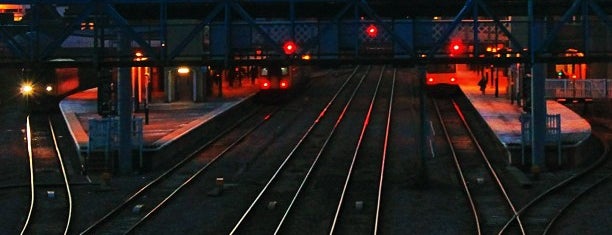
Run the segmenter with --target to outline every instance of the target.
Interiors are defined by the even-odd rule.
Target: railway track
[[[354,231],[373,231],[376,223],[379,202],[378,198],[382,163],[383,147],[387,139],[380,137],[389,131],[390,89],[392,83],[390,71],[382,67],[356,69],[347,79],[300,138],[235,225],[229,234],[313,233],[333,233],[335,229],[334,223],[344,228],[350,224],[355,225],[365,218],[369,223],[355,227]],[[366,216],[354,217],[341,208],[350,204],[356,194],[360,194],[368,208]],[[368,177],[368,188],[357,190],[352,185],[364,179]],[[385,92],[376,100],[378,87],[384,87]],[[363,197],[365,191],[374,194]],[[362,143],[367,143],[367,147],[360,147]],[[368,140],[381,142],[376,144]],[[346,200],[340,199],[346,196]]]
[[[451,98],[434,98],[434,107],[450,148],[454,162],[474,220],[474,229],[476,234],[495,234],[503,226],[505,221],[515,216],[518,224],[518,230],[517,234],[526,234],[521,218],[517,211],[493,165],[475,137],[457,103]]]
[[[251,133],[266,122],[278,111],[278,107],[266,106],[248,114],[234,125],[189,155],[181,161],[136,191],[116,207],[94,222],[80,234],[121,234],[133,232],[152,218],[160,209],[168,204],[182,191],[207,172],[233,148]],[[212,189],[216,187],[214,183],[206,186]]]
[[[587,167],[556,184],[535,197],[527,203],[518,211],[518,215],[523,219],[528,234],[548,234],[555,231],[560,231],[561,229],[557,223],[559,218],[565,215],[568,209],[579,203],[580,199],[596,188],[609,181],[612,175],[612,162],[609,158],[610,152],[610,147],[608,143],[612,138],[610,131],[607,127],[599,126],[593,129],[593,134],[603,141],[604,147],[604,151],[597,160]],[[514,225],[516,216],[508,220],[499,232],[499,234],[512,234],[516,229]]]
[[[253,200],[230,232],[230,234],[252,233],[261,234],[268,234],[278,232],[284,219],[291,209],[295,196],[299,194],[304,186],[304,182],[316,164],[323,148],[333,134],[333,130],[338,124],[346,103],[354,94],[367,75],[369,68],[361,68],[357,67],[347,78],[343,84],[321,110],[317,116],[284,159],[264,186]]]
[[[378,233],[382,203],[385,163],[391,127],[394,88],[397,70],[393,70],[393,74],[387,74],[384,68],[381,72],[377,87],[370,103],[368,111],[351,161],[351,165],[348,172],[330,231],[330,233],[345,234],[354,234],[366,232]]]
[[[20,234],[68,234],[72,218],[72,199],[69,181],[63,159],[58,147],[57,141],[53,126],[50,118],[41,115],[27,116],[26,129],[26,134],[30,174],[30,206],[22,229]]]
[[[334,129],[325,145],[321,146],[318,156],[319,160],[312,170],[309,177],[305,178],[302,192],[294,197],[294,206],[286,217],[286,222],[279,227],[283,233],[296,233],[303,232],[316,234],[329,233],[334,233],[334,221],[339,207],[342,203],[343,191],[346,182],[350,177],[354,157],[359,151],[364,132],[368,125],[368,112],[380,84],[385,67],[377,66],[369,70],[360,86],[354,90],[350,99],[345,103],[341,114]],[[311,226],[315,223],[319,226]]]

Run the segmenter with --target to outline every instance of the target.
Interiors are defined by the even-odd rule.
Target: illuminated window
[[[82,22],[81,25],[81,30],[93,30],[94,28],[94,22]]]
[[[0,4],[0,13],[12,13],[13,15],[13,19],[16,23],[17,22],[22,20],[24,15],[25,15],[25,10],[28,5],[8,4]]]

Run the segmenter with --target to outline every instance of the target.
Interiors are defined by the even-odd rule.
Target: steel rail
[[[86,234],[93,233],[95,229],[99,228],[101,226],[122,210],[125,206],[139,198],[143,196],[149,190],[154,186],[160,183],[165,179],[170,176],[184,165],[191,161],[196,155],[194,154],[191,154],[173,166],[169,169],[165,171],[160,175],[133,193],[127,198],[122,202],[103,216],[94,222],[79,234]],[[216,142],[216,141],[232,131],[235,128],[245,121],[252,117],[260,109],[258,109],[245,116],[230,127],[213,138],[209,141],[197,148],[193,153],[196,153],[210,146]]]
[[[132,233],[136,228],[140,226],[148,219],[157,212],[172,199],[176,195],[184,188],[189,185],[200,175],[211,166],[215,162],[220,159],[241,142],[270,119],[281,107],[277,107],[266,115],[262,120],[246,131],[239,137],[214,157],[206,164],[203,166],[193,174],[178,187],[176,188],[166,197],[139,220],[125,232],[127,233]],[[195,151],[189,155],[195,155],[201,151]]]
[[[476,224],[477,234],[480,235],[482,234],[479,215],[478,210],[475,204],[475,199],[474,199],[468,186],[468,183],[464,174],[463,175],[461,164],[460,164],[454,147],[447,128],[442,116],[437,102],[434,100],[433,104],[436,111],[437,116],[440,122],[446,140],[449,144],[450,150],[452,154],[453,160],[454,163],[462,183],[463,188],[470,205],[470,208]]]
[[[385,132],[385,137],[383,147],[382,161],[380,173],[379,187],[378,192],[376,208],[375,223],[374,227],[373,234],[378,234],[378,230],[380,217],[381,204],[384,176],[385,165],[387,154],[388,149],[389,139],[391,128],[391,121],[393,106],[395,86],[396,77],[397,69],[395,69],[394,72],[391,87],[391,92],[389,102],[389,108],[387,116],[387,120]]]
[[[333,219],[329,234],[333,234],[335,230],[336,226],[344,200],[347,190],[355,165],[359,151],[363,142],[364,137],[367,129],[369,125],[369,121],[371,117],[377,95],[380,89],[381,83],[385,69],[384,65],[381,70],[375,90],[370,102],[366,116],[362,125],[361,131],[356,145],[353,154],[350,166],[348,170],[344,185],[343,186],[340,198],[338,202],[337,208]]]
[[[609,180],[612,175],[612,173],[610,173],[600,178],[595,182],[590,185],[589,185],[582,191],[574,197],[564,206],[563,206],[547,224],[542,234],[544,235],[549,234],[549,232],[552,227],[557,221],[567,210],[569,208],[579,199],[587,193],[592,190],[601,185],[608,180]]]
[[[610,146],[604,142],[604,151],[596,161],[581,171],[552,186],[534,198],[526,204],[518,211],[518,215],[520,215],[531,209],[539,202],[565,187],[569,187],[570,184],[584,177],[588,174],[596,170],[609,160],[607,156],[610,150]],[[566,204],[561,208],[556,213],[547,224],[544,230],[543,234],[546,234],[548,231],[565,210],[570,207],[573,203],[575,201],[584,194],[596,187],[610,178],[611,174],[609,173],[602,176],[593,183],[584,188],[581,192],[576,195]],[[500,230],[499,234],[503,234],[508,228],[511,223],[516,220],[516,216],[512,216]]]
[[[297,191],[294,195],[291,201],[276,229],[274,233],[275,235],[279,233],[281,228],[283,224],[301,193],[307,182],[311,174],[317,165],[318,161],[321,157],[328,144],[334,136],[339,125],[344,119],[346,113],[363,82],[369,72],[370,68],[369,66],[367,70],[361,78],[359,82],[351,95],[348,100],[339,116],[336,121],[332,129],[325,140],[318,153],[314,161],[311,165],[307,173],[304,177]]]
[[[486,166],[487,169],[491,176],[494,180],[498,190],[502,193],[504,199],[512,212],[513,216],[519,215],[513,203],[508,195],[504,186],[488,158],[468,124],[463,113],[454,99],[451,99],[452,105],[457,115],[461,121],[462,125],[465,129]],[[437,103],[434,100],[434,105],[435,105],[447,140],[451,148],[457,169],[462,179],[462,183],[465,190],[470,190],[467,182],[462,172],[462,168],[457,157],[453,146],[452,145],[451,139],[438,107]],[[483,233],[481,226],[482,224],[478,215],[479,211],[476,205],[475,199],[472,197],[470,192],[466,191],[470,202],[470,206],[474,215],[479,234]],[[522,235],[526,233],[520,217],[517,216],[517,221]]]
[[[36,192],[34,160],[34,156],[32,148],[32,128],[30,120],[30,114],[26,118],[26,134],[28,154],[30,173],[30,195],[31,197],[29,211],[25,222],[20,234],[26,234],[31,225],[33,216],[35,212],[34,208],[36,204],[35,196]],[[64,230],[63,234],[68,234],[72,218],[73,204],[69,181],[63,160],[55,133],[53,125],[50,118],[48,118],[48,125],[53,142],[53,145],[59,166],[59,171],[61,172],[63,181],[62,185],[65,188],[67,195],[66,203],[68,207],[66,223],[64,226]]]
[[[470,136],[473,140],[482,157],[483,161],[486,163],[487,167],[494,178],[506,201],[511,209],[513,213],[516,217],[518,223],[522,234],[526,233],[522,222],[515,207],[508,194],[504,186],[492,165],[489,160],[487,156],[474,135],[457,103],[453,99],[453,105],[458,114],[461,119],[463,124],[468,132]]]
[[[592,190],[601,185],[612,177],[612,173],[607,173],[592,184],[590,185],[577,195],[565,206],[558,211],[560,212],[556,214],[547,225],[543,233],[544,235],[548,234],[553,225],[557,222],[558,218],[562,216],[566,212],[569,207],[573,206],[575,201],[582,197],[588,192]],[[603,165],[603,159],[610,154],[610,147],[608,143],[604,141],[604,151],[600,158]],[[595,135],[600,137],[600,139],[605,139],[598,133],[594,133]],[[598,168],[601,164],[597,166],[594,168]]]
[[[29,209],[26,220],[21,231],[21,235],[25,234],[31,220],[34,207],[35,203],[35,196],[34,169],[33,160],[32,145],[32,141],[30,121],[30,117],[29,114],[26,118],[26,135],[28,155],[29,162],[30,178],[30,204]]]
[[[305,141],[306,139],[319,123],[326,114],[328,110],[332,105],[336,99],[349,83],[358,71],[359,66],[357,66],[338,90],[326,105],[321,111],[317,117],[298,141],[296,145],[293,148],[268,181],[260,191],[259,193],[251,203],[247,209],[240,218],[230,232],[230,234],[235,234],[247,217],[250,214],[264,194],[276,179],[284,167]]]
[[[70,225],[72,220],[73,204],[72,196],[68,177],[65,167],[62,155],[61,154],[58,143],[53,126],[53,125],[50,119],[48,121],[55,149],[62,174],[67,193],[68,207],[68,212],[67,221],[65,226],[64,235],[68,234],[69,228],[70,230]]]

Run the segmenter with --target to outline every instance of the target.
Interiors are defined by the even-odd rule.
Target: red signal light
[[[464,47],[463,49],[463,44],[462,46],[461,42],[453,41],[450,45],[450,54],[453,55],[457,55],[463,53]]]
[[[372,24],[370,25],[366,28],[366,33],[369,37],[373,38],[377,36],[378,30],[376,26]]]
[[[296,44],[292,41],[288,41],[284,43],[283,48],[285,54],[290,55],[296,52],[297,48]]]

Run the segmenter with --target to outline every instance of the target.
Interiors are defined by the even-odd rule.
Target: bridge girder
[[[560,58],[558,51],[550,50],[562,37],[561,29],[569,24],[581,28],[580,37],[589,38],[593,33],[594,22],[610,34],[612,28],[609,17],[612,6],[608,1],[587,0],[557,1],[545,8],[550,10],[534,13],[534,23],[527,20],[527,1],[493,1],[473,0],[440,4],[433,1],[373,1],[350,0],[343,1],[265,0],[241,1],[217,0],[171,0],[161,1],[119,0],[98,1],[75,0],[21,1],[3,1],[3,3],[31,4],[29,15],[23,21],[0,26],[0,37],[6,49],[0,63],[29,65],[46,64],[61,66],[66,63],[50,60],[63,56],[61,52],[68,50],[67,39],[71,37],[93,38],[91,45],[79,48],[75,59],[76,64],[114,66],[141,64],[160,66],[179,64],[254,64],[259,62],[248,59],[255,50],[252,43],[245,46],[252,51],[244,55],[247,59],[237,59],[233,52],[237,50],[231,43],[240,39],[236,32],[243,28],[249,28],[254,36],[263,38],[262,47],[271,49],[267,57],[282,60],[289,59],[282,52],[278,35],[274,36],[268,25],[276,23],[290,29],[282,37],[295,40],[297,28],[306,21],[322,25],[314,35],[300,45],[303,50],[321,47],[322,40],[332,37],[337,47],[344,47],[342,40],[329,34],[339,34],[342,26],[359,24],[360,21],[378,26],[388,37],[387,41],[371,40],[375,43],[385,43],[391,45],[393,52],[364,53],[355,45],[349,52],[336,49],[330,54],[314,54],[310,60],[301,63],[359,63],[363,62],[401,64],[464,62],[505,64],[511,62],[525,62],[529,56],[528,42],[532,40],[514,32],[500,21],[513,12],[513,18],[523,18],[510,23],[547,28],[546,34],[538,35],[535,60],[542,61],[568,61],[573,63],[610,62],[612,47],[594,51],[593,40],[583,40],[576,47],[583,48],[584,57]],[[514,52],[508,53],[489,54],[478,52],[479,43],[486,44],[486,40],[481,39],[478,32],[485,17],[496,29],[496,38],[500,35],[508,38],[508,47]],[[471,24],[473,36],[468,44],[474,49],[465,55],[450,57],[443,49],[460,24]],[[424,34],[416,29],[435,23],[432,18],[450,14],[445,23],[444,30],[436,40],[425,48],[419,48],[416,34]],[[219,51],[218,56],[206,50],[187,56],[183,56],[195,41],[214,39],[200,38],[204,34],[211,33],[213,26],[226,35],[216,38],[226,40],[225,44],[221,43],[208,45]],[[125,61],[123,57],[133,57],[132,52],[120,52],[114,49],[113,41],[118,35],[129,38],[135,48],[145,53],[146,60],[133,60]],[[50,6],[68,6],[70,15],[59,18],[46,19],[41,10]],[[188,9],[197,9],[199,14],[187,14],[178,20],[177,11],[194,11]],[[93,30],[80,30],[83,25],[92,22],[96,25]],[[421,7],[420,14],[413,14],[402,9]],[[179,26],[185,31],[181,36],[171,36]],[[326,5],[326,11],[308,10],[309,6],[319,8]],[[399,27],[414,30],[410,33],[395,29]],[[147,15],[146,19],[136,20],[140,14]],[[603,37],[607,42],[602,45],[609,45],[611,39]],[[433,8],[453,10],[437,11]],[[406,33],[414,34],[407,38]]]

